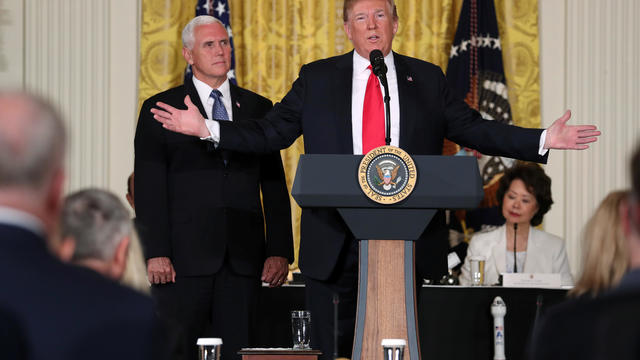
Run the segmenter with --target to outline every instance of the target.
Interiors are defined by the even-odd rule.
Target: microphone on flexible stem
[[[382,52],[377,49],[375,49],[370,52],[370,56],[369,54],[373,74],[377,76],[381,84],[383,85],[385,94],[384,99],[385,105],[386,135],[385,139],[386,145],[390,145],[391,140],[390,135],[390,98],[387,80],[386,75],[387,69]]]
[[[517,223],[515,223],[513,224],[514,228],[514,247],[513,251],[514,257],[514,273],[517,273],[517,266],[516,249],[516,245],[517,227]]]

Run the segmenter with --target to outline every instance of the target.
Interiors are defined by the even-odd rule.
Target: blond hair
[[[588,294],[594,297],[617,285],[629,267],[629,255],[625,237],[622,231],[621,220],[619,212],[620,205],[628,196],[630,191],[612,191],[600,204],[586,225],[583,231],[583,243],[585,251],[583,255],[583,271],[574,288],[569,292],[569,296],[576,297]]]

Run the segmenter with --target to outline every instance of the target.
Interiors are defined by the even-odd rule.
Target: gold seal
[[[381,204],[395,204],[403,200],[409,196],[415,187],[417,176],[417,169],[413,160],[410,155],[400,148],[392,146],[381,146],[371,150],[365,155],[360,163],[358,170],[358,181],[363,192],[370,199]]]

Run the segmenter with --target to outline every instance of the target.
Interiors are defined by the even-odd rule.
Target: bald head
[[[39,190],[46,186],[55,171],[61,167],[65,143],[65,135],[63,123],[57,113],[50,104],[38,97],[29,94],[17,92],[0,92],[0,190],[5,190],[9,188],[26,188],[34,190]]]

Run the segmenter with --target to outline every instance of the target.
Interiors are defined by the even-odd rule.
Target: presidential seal
[[[378,203],[385,204],[394,204],[406,199],[415,187],[417,176],[417,170],[413,159],[402,149],[392,146],[381,146],[373,149],[363,157],[358,169],[358,181],[363,192],[370,199]]]

